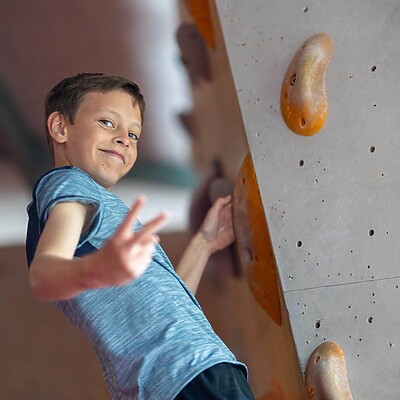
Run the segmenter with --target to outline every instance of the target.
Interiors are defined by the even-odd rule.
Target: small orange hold
[[[274,391],[270,391],[259,397],[258,396],[256,400],[282,400],[282,398],[278,397]]]
[[[333,49],[333,43],[329,36],[323,33],[319,33],[308,39],[299,49],[290,63],[283,81],[280,100],[282,117],[289,129],[298,134],[306,136],[310,136],[315,134],[321,129],[325,122],[327,114],[328,105],[325,85],[326,75],[326,71],[330,61]]]
[[[272,379],[271,384],[272,388],[273,389],[264,394],[260,397],[256,397],[258,398],[255,400],[286,400],[282,386],[281,386],[277,380],[273,379]]]
[[[245,159],[238,174],[234,188],[233,201],[233,218],[237,249],[245,277],[252,292],[257,301],[277,325],[281,326],[282,322],[279,293],[275,260],[263,207],[253,165],[250,154],[248,154]]]
[[[324,342],[314,350],[308,361],[305,373],[305,382],[309,399],[318,400],[353,400],[348,383],[346,363],[343,351],[337,343],[331,342]]]
[[[184,0],[186,5],[189,10],[196,25],[201,35],[206,42],[211,48],[215,49],[215,41],[209,5],[208,0]]]

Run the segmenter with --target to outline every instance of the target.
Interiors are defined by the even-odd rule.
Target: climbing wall
[[[380,3],[373,0],[353,1],[340,0],[323,2],[315,0],[256,0],[248,1],[216,0],[216,5],[267,222],[283,298],[281,313],[288,316],[300,367],[304,374],[308,358],[317,346],[328,341],[338,342],[346,355],[349,383],[354,399],[399,399],[400,317],[398,310],[400,303],[400,248],[398,242],[400,235],[400,156],[399,114],[400,82],[399,68],[400,54],[400,4],[395,0]],[[288,121],[295,111],[286,107],[283,86],[288,68],[299,49],[313,36],[325,32],[334,48],[327,51],[326,42],[313,56],[310,69],[304,68],[287,87],[304,84],[304,91],[320,81],[321,96],[313,106],[322,117],[319,129],[308,131],[307,101],[313,101],[303,93],[296,101],[305,114],[296,116],[300,128],[296,130]],[[326,103],[324,107],[323,77],[326,72]]]
[[[191,209],[190,224],[193,230],[197,228],[216,194],[222,195],[225,190],[235,186],[235,202],[240,200],[240,206],[235,208],[238,221],[236,228],[245,247],[256,245],[253,258],[269,265],[269,273],[264,276],[262,268],[252,268],[235,261],[235,249],[230,248],[211,257],[196,296],[214,329],[240,360],[246,363],[249,369],[249,381],[257,400],[292,400],[303,399],[304,388],[288,318],[275,294],[280,293],[276,282],[267,283],[267,279],[273,275],[273,253],[266,247],[268,231],[263,219],[263,209],[260,197],[249,196],[247,185],[251,185],[252,190],[257,187],[248,147],[244,126],[215,3],[202,0],[186,0],[180,2],[181,23],[177,31],[177,38],[182,58],[190,79],[193,102],[192,111],[180,116],[192,140],[193,158],[202,180],[195,193]],[[253,243],[252,238],[256,237],[252,232],[246,233],[252,227],[251,218],[260,222],[259,240]],[[273,301],[262,301],[266,289],[276,296]],[[253,277],[261,279],[266,288],[249,284]],[[248,202],[256,206],[251,216],[246,213]],[[237,182],[244,184],[236,189]]]

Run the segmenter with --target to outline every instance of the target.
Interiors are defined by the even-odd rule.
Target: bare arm
[[[68,203],[59,203],[53,208],[47,221],[36,250],[35,256],[30,269],[30,282],[32,290],[35,296],[41,299],[49,300],[70,298],[87,289],[121,285],[126,284],[132,280],[137,278],[146,270],[151,258],[157,238],[154,234],[164,223],[169,217],[165,214],[161,214],[142,227],[140,231],[132,234],[132,227],[140,210],[145,202],[141,197],[135,204],[113,237],[105,244],[103,248],[79,259],[73,258],[82,230],[92,215],[91,207],[76,202]]]
[[[231,196],[227,196],[216,201],[207,214],[201,227],[193,238],[184,252],[179,263],[176,268],[176,271],[194,294],[196,293],[198,286],[208,260],[211,254],[228,246],[234,241],[232,218]]]

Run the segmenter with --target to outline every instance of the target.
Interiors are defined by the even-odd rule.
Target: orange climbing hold
[[[347,369],[344,354],[341,348],[337,343],[331,342],[325,342],[316,348],[310,357],[306,367],[305,378],[306,386],[309,399],[318,400],[353,400],[350,390],[347,377]]]
[[[250,154],[245,158],[236,180],[233,197],[233,217],[236,242],[240,260],[244,273],[250,288],[257,301],[277,325],[281,326],[282,322],[281,315],[279,291],[277,281],[275,260],[270,240],[269,234],[253,165]]]
[[[328,106],[325,85],[327,67],[330,61],[333,49],[333,43],[329,36],[323,33],[319,33],[311,37],[302,45],[293,58],[288,68],[284,78],[281,93],[281,112],[284,120],[289,129],[298,134],[306,136],[310,136],[315,134],[321,129],[324,124],[326,119]]]
[[[201,35],[206,42],[211,48],[215,49],[215,41],[213,28],[208,0],[184,0],[186,5],[189,10],[196,25]]]
[[[282,398],[278,397],[274,391],[270,391],[259,397],[258,396],[256,400],[282,400]]]
[[[286,400],[286,396],[285,395],[282,387],[278,382],[277,380],[273,379],[271,383],[272,389],[260,397],[257,397],[256,400]]]

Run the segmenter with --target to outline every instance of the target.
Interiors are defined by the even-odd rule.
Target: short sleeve
[[[89,204],[95,206],[95,212],[88,233],[81,236],[78,247],[91,240],[99,229],[102,218],[102,204],[100,191],[98,190],[97,185],[89,175],[82,171],[74,167],[62,167],[64,168],[54,169],[42,177],[37,184],[34,190],[34,194],[37,214],[39,221],[40,234],[43,230],[51,209],[58,203],[63,202],[78,202],[84,204]]]

